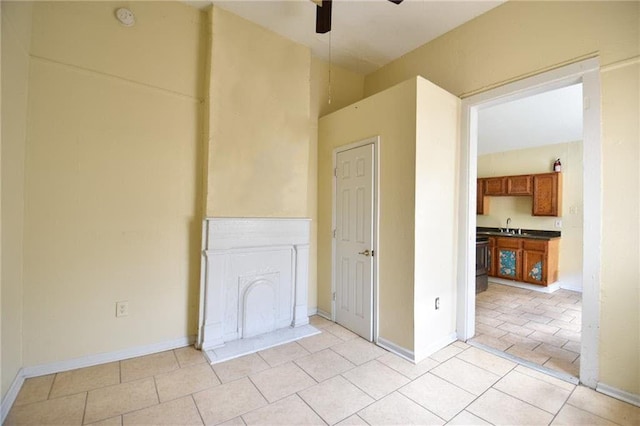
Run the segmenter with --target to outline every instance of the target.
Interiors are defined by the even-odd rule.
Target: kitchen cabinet
[[[496,276],[496,268],[495,263],[496,255],[495,257],[496,243],[496,238],[492,237],[489,237],[488,242],[489,242],[488,249],[488,276]]]
[[[553,173],[539,174],[533,175],[533,199],[532,216],[562,216],[562,173]]]
[[[489,199],[484,196],[484,185],[485,179],[479,178],[477,181],[477,197],[476,214],[481,215],[488,214],[489,210]]]
[[[493,177],[491,178],[484,178],[484,195],[489,196],[497,196],[506,195],[506,177]]]
[[[519,281],[521,281],[522,269],[521,263],[522,259],[522,239],[516,238],[506,237],[504,238],[496,238],[496,276],[502,278]]]
[[[506,184],[507,186],[506,191],[507,195],[512,195],[516,196],[521,195],[533,195],[532,186],[532,175],[521,175],[517,176],[506,176]]]
[[[522,279],[527,283],[545,286],[556,281],[558,273],[558,257],[559,239],[544,241],[523,240],[523,270]]]

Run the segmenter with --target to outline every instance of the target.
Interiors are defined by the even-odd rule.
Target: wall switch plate
[[[555,227],[557,228],[561,228],[562,226],[562,220],[559,219],[555,221]]]
[[[130,315],[129,314],[129,302],[127,301],[119,301],[121,302],[116,302],[116,317],[121,317]]]

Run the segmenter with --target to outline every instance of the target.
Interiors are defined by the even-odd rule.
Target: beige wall
[[[416,74],[423,76],[458,96],[528,75],[589,55],[598,55],[605,69],[602,73],[603,219],[601,286],[600,381],[607,385],[640,395],[640,359],[637,355],[640,344],[640,322],[638,318],[640,272],[637,261],[640,256],[638,249],[640,235],[638,215],[640,192],[633,186],[638,184],[640,167],[638,153],[639,135],[637,118],[640,114],[638,103],[638,56],[640,52],[640,2],[508,2],[408,54],[365,78],[365,95],[375,93]],[[629,64],[622,63],[620,68],[606,67],[615,63],[630,60]]]
[[[318,277],[317,262],[318,253],[317,246],[318,214],[318,118],[354,103],[362,99],[364,87],[364,76],[350,71],[312,56],[311,61],[311,103],[310,114],[311,118],[310,135],[309,174],[309,184],[307,196],[308,215],[311,219],[311,236],[309,278],[309,307],[315,310],[318,306],[318,296],[317,281]],[[325,315],[330,313],[330,295],[322,294],[323,307],[329,306],[329,310],[320,309]],[[329,82],[329,71],[331,67],[331,77]],[[331,101],[329,104],[329,94],[331,94]]]
[[[129,5],[137,18],[136,26],[126,29],[115,20],[112,12],[120,3],[34,3],[31,70],[29,76],[29,107],[25,197],[24,365],[29,366],[183,338],[196,332],[197,322],[201,215],[200,122],[204,20],[201,12],[180,3],[133,3]],[[122,318],[115,318],[115,301],[129,300],[130,315]]]
[[[307,203],[310,126],[310,50],[219,8],[214,7],[212,13],[212,31],[209,128],[208,186],[206,210],[207,216],[230,217],[304,217],[308,215]]]
[[[22,365],[23,321],[22,316],[23,264],[24,195],[26,130],[27,110],[27,92],[29,69],[29,50],[31,34],[31,3],[2,2],[2,86],[1,179],[1,254],[1,325],[1,365],[0,369],[1,385],[0,396],[4,397],[8,389]]]
[[[524,229],[555,230],[562,232],[559,259],[559,283],[564,288],[581,291],[582,287],[583,214],[583,159],[582,141],[578,141],[483,155],[478,157],[478,177],[486,177],[549,172],[555,159],[560,158],[562,163],[563,177],[562,217],[549,217],[531,216],[533,197],[489,197],[489,214],[477,215],[477,225],[489,227],[506,227],[506,218],[512,218],[511,227]],[[555,228],[556,219],[562,219],[562,228]]]

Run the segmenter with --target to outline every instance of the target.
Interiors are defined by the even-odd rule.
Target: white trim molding
[[[143,356],[193,345],[196,339],[194,335],[148,345],[139,346],[111,352],[89,355],[72,359],[34,366],[24,367],[19,370],[6,395],[2,400],[0,424],[4,422],[19,393],[24,383],[25,379],[87,367]]]
[[[608,385],[603,383],[598,383],[596,387],[596,391],[609,396],[636,406],[640,408],[640,395],[631,393]]]
[[[256,336],[288,327],[300,327],[308,324],[308,275],[310,232],[310,219],[302,218],[206,218],[203,223],[202,262],[200,294],[201,307],[198,345],[205,351],[220,348],[227,342]]]
[[[415,357],[413,351],[405,348],[394,343],[381,337],[378,337],[376,344],[381,347],[401,357],[406,360],[411,362],[415,364]]]
[[[318,308],[316,313],[317,315],[326,319],[330,321],[334,321],[332,319],[332,314],[323,310]]]

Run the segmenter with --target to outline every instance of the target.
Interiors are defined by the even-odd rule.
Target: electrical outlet
[[[116,302],[116,317],[121,317],[130,315],[129,314],[129,302],[127,301],[119,301],[121,302]]]
[[[555,221],[555,227],[558,228],[562,228],[562,220],[559,219]]]
[[[435,309],[438,310],[439,310],[440,306],[440,300],[438,296],[436,299],[435,297]]]

